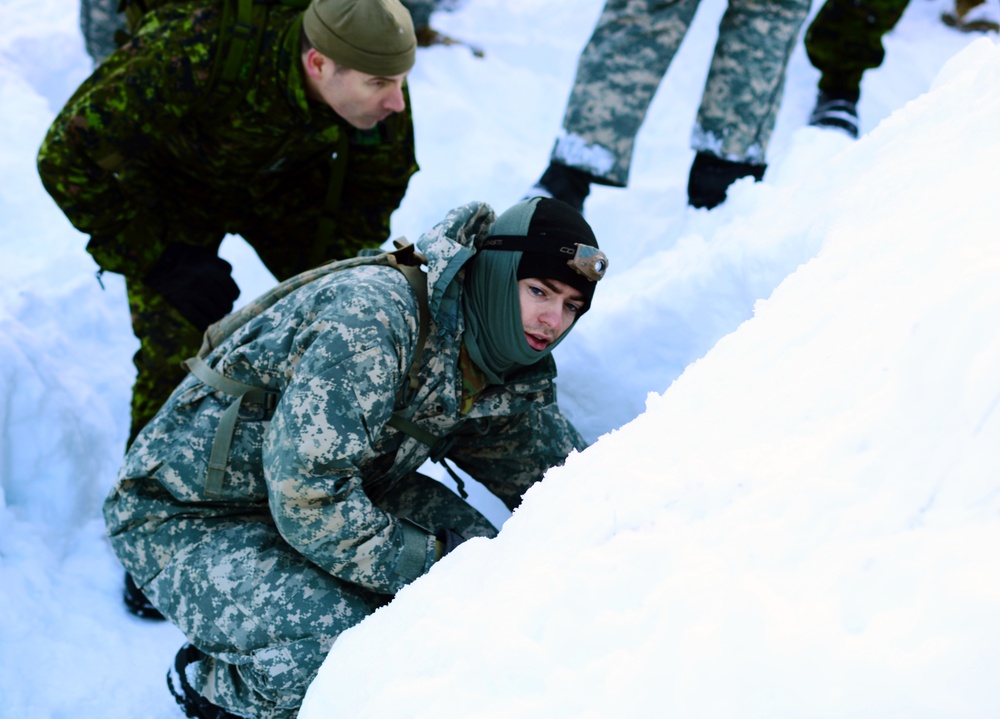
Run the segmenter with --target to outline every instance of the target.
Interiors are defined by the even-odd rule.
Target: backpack
[[[404,239],[395,241],[397,249],[391,252],[362,254],[357,257],[328,263],[285,280],[247,305],[210,326],[204,333],[202,344],[197,355],[185,361],[184,366],[207,386],[234,397],[234,401],[223,413],[212,444],[204,492],[207,497],[220,497],[236,423],[239,418],[264,419],[272,412],[279,398],[277,392],[231,379],[211,368],[204,360],[207,356],[240,328],[300,287],[335,272],[366,265],[377,265],[393,267],[401,271],[415,292],[419,309],[417,346],[407,372],[408,381],[401,390],[400,399],[417,389],[423,351],[430,328],[430,315],[427,296],[427,277],[419,268],[427,259]],[[423,429],[398,413],[394,413],[387,424],[431,447],[430,459],[442,464],[456,482],[461,496],[467,498],[463,481],[444,460],[452,443]],[[246,403],[259,407],[257,413],[248,417],[240,414]]]

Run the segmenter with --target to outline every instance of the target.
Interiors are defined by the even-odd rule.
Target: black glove
[[[164,297],[181,315],[201,331],[230,312],[240,291],[231,276],[232,266],[208,249],[186,244],[176,243],[168,246],[163,255],[146,276],[145,282]]]
[[[444,528],[439,530],[435,533],[436,543],[436,559],[439,560],[455,549],[455,548],[468,539],[453,529],[448,528]]]

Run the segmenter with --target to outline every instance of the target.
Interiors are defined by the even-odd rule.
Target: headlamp
[[[590,280],[596,282],[603,278],[608,266],[608,260],[604,252],[598,248],[588,245],[577,243],[574,257],[566,262],[575,272]],[[565,251],[570,248],[562,248],[561,251]]]
[[[581,243],[564,243],[548,242],[535,237],[500,235],[493,235],[482,241],[481,250],[492,250],[520,251],[562,257],[573,256],[565,262],[574,272],[592,282],[596,282],[603,278],[609,263],[608,259],[604,252],[596,247]]]

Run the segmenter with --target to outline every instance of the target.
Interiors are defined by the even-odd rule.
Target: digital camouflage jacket
[[[347,169],[334,234],[363,246],[376,246],[388,237],[390,213],[399,205],[416,166],[410,108],[366,132],[351,127],[324,104],[307,100],[300,59],[301,12],[279,6],[271,7],[257,56],[257,68],[244,95],[233,99],[208,89],[221,21],[221,2],[171,3],[147,16],[135,38],[110,56],[75,92],[52,124],[37,157],[41,181],[74,226],[92,236],[87,248],[103,269],[141,278],[171,240],[217,245],[226,231],[249,237],[256,227],[288,225],[282,241],[299,244],[311,238],[329,184],[331,155],[336,152]],[[308,238],[295,235],[295,221],[304,214],[313,218]]]
[[[430,329],[420,364],[419,387],[413,392],[403,390],[418,338],[418,302],[403,273],[389,266],[364,266],[332,273],[296,290],[247,323],[207,356],[206,363],[229,378],[275,391],[280,396],[272,415],[237,421],[221,496],[206,499],[205,485],[209,456],[220,418],[233,399],[188,375],[132,446],[104,508],[113,547],[141,587],[210,523],[271,521],[290,546],[333,576],[377,593],[392,594],[428,570],[434,559],[434,537],[427,531],[379,509],[378,497],[428,459],[429,447],[386,424],[396,411],[423,429],[453,442],[447,456],[512,508],[549,467],[561,464],[572,450],[584,448],[583,440],[557,407],[554,387],[555,365],[551,357],[521,371],[502,386],[487,386],[464,415],[461,411],[463,384],[460,360],[464,323],[461,299],[465,264],[475,253],[475,238],[482,238],[495,218],[490,207],[476,202],[455,210],[417,243],[427,257]]]

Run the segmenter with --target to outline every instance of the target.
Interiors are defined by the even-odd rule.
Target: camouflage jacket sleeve
[[[582,451],[587,444],[554,401],[547,403],[533,404],[529,411],[511,416],[490,418],[488,431],[483,427],[474,425],[461,432],[448,457],[498,497],[512,510],[519,504],[523,495],[531,485],[540,480],[549,467],[561,465],[573,450]]]
[[[415,157],[413,120],[408,92],[404,86],[406,110],[391,116],[370,131],[352,133],[351,143],[337,221],[339,234],[368,247],[372,242],[381,243],[388,239],[390,232],[390,216],[399,206],[406,192],[410,178],[418,169]]]
[[[119,178],[128,172],[127,158],[144,156],[156,142],[161,142],[196,103],[199,86],[207,80],[206,68],[210,68],[214,39],[204,10],[171,21],[187,24],[187,38],[182,45],[171,32],[156,32],[155,23],[147,23],[140,35],[110,57],[84,82],[53,121],[38,155],[38,170],[44,186],[75,227],[92,236],[87,249],[103,269],[129,275],[144,274],[165,247],[165,222],[148,209],[140,206],[123,191]]]
[[[388,282],[357,284],[347,299],[331,302],[321,316],[299,335],[311,343],[303,355],[272,419],[262,452],[270,509],[278,529],[293,548],[336,577],[380,593],[393,593],[428,570],[434,559],[434,537],[377,508],[363,490],[363,466],[377,458],[371,446],[392,413],[397,392],[416,343],[415,300],[404,279],[393,270],[382,270]]]

